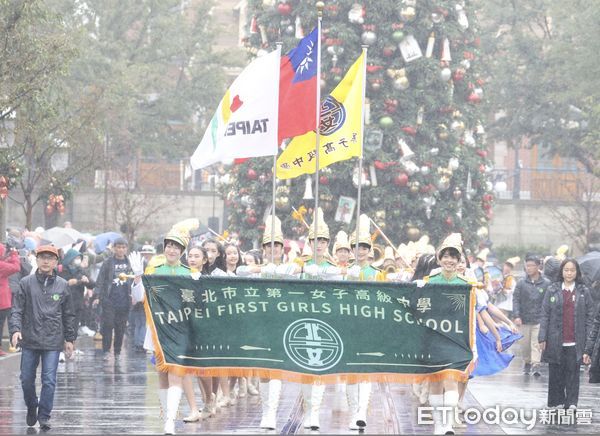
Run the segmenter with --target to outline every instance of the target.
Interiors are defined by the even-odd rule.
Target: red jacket
[[[8,257],[4,258],[6,250],[5,246],[0,243],[0,310],[11,308],[11,301],[12,297],[10,288],[9,287],[8,277],[16,272],[20,271],[20,262],[18,254],[15,250],[11,252]]]

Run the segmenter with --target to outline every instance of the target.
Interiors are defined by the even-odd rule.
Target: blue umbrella
[[[107,232],[94,236],[94,245],[96,253],[100,253],[104,251],[109,243],[113,243],[117,239],[122,237],[121,233],[113,232]]]

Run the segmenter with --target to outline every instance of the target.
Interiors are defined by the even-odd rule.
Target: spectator
[[[27,425],[31,427],[39,420],[41,430],[50,430],[50,421],[53,404],[59,355],[63,347],[67,358],[72,355],[77,334],[75,327],[75,317],[67,282],[55,274],[58,263],[58,252],[55,247],[47,245],[38,247],[36,254],[38,267],[35,274],[27,276],[21,280],[19,290],[13,297],[13,304],[9,326],[13,346],[20,345],[22,349],[21,360],[21,382],[24,398],[27,408]],[[35,383],[37,368],[41,359],[42,365],[41,377],[42,385],[39,401],[36,392]]]
[[[558,281],[551,284],[544,297],[539,334],[539,341],[544,360],[549,363],[548,407],[552,408],[577,409],[580,379],[580,368],[588,335],[591,330],[595,309],[591,295],[587,287],[583,284],[580,268],[576,260],[572,258],[565,258],[559,268]]]
[[[541,359],[541,352],[538,342],[538,337],[540,326],[542,303],[546,290],[550,284],[549,280],[541,276],[539,268],[542,260],[536,255],[528,254],[525,259],[525,267],[526,277],[518,281],[513,294],[513,313],[515,325],[519,327],[519,331],[523,336],[521,343],[524,362],[524,374],[529,375],[532,371],[534,376],[540,376],[539,367]]]
[[[76,315],[75,328],[78,329],[78,335],[82,335],[93,336],[95,332],[92,331],[83,324],[84,299],[86,287],[93,288],[94,284],[84,272],[81,265],[83,256],[80,252],[74,249],[69,249],[61,263],[63,267],[59,275],[67,281],[72,298],[73,306]]]
[[[515,265],[520,261],[520,257],[512,257],[504,261],[502,274],[503,272],[502,289],[495,295],[496,299],[495,304],[507,317],[511,317],[513,306],[513,295],[516,284],[515,278],[513,272]]]
[[[2,348],[1,342],[3,335],[5,321],[8,319],[11,309],[11,289],[9,285],[9,277],[20,271],[20,262],[18,253],[16,249],[12,248],[7,252],[5,245],[0,243],[0,356],[6,355],[6,353]]]
[[[99,272],[95,288],[95,299],[99,298],[101,310],[101,326],[103,357],[105,361],[109,360],[114,331],[114,353],[115,361],[119,360],[127,322],[131,305],[131,281],[120,274],[131,274],[130,264],[127,258],[128,242],[123,238],[119,238],[114,241],[114,255],[104,262]]]

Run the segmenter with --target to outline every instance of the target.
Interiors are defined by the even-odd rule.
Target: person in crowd
[[[539,366],[541,359],[541,351],[539,347],[538,338],[540,326],[540,321],[542,313],[542,304],[546,290],[551,282],[540,274],[540,265],[541,261],[539,257],[532,254],[528,254],[525,259],[525,267],[526,277],[517,282],[513,295],[513,310],[514,324],[519,328],[519,332],[524,336],[521,342],[521,351],[524,362],[523,373],[527,375],[531,373],[537,377],[541,375]]]
[[[153,335],[151,329],[147,327],[144,342],[144,348],[155,353],[157,363],[156,368],[158,373],[159,389],[159,400],[165,417],[164,434],[175,434],[175,422],[183,389],[183,380],[186,369],[167,367],[158,359],[165,359],[157,352],[158,346],[154,345]],[[187,248],[190,239],[189,232],[176,228],[172,228],[165,237],[163,242],[164,250],[164,263],[157,265],[151,265],[146,268],[145,275],[190,275],[190,270],[181,263],[181,258]],[[142,302],[148,304],[145,298],[145,292],[141,277],[144,273],[142,255],[134,251],[128,258],[132,266],[132,270],[135,277],[132,289],[132,303]],[[190,405],[193,413],[198,411],[195,401]]]
[[[520,261],[520,257],[511,257],[504,262],[503,267],[503,274],[502,287],[499,292],[495,296],[495,304],[506,316],[510,318],[513,306],[513,295],[516,285],[516,281],[513,272],[516,265]]]
[[[225,262],[225,254],[223,246],[220,242],[215,239],[210,238],[204,241],[202,245],[206,250],[208,258],[203,274],[212,274],[215,269],[219,269],[224,273],[226,269]]]
[[[39,420],[40,428],[45,431],[51,428],[50,422],[53,406],[60,352],[64,349],[67,358],[72,355],[77,334],[75,326],[75,315],[67,282],[56,274],[59,257],[58,251],[54,246],[44,245],[36,249],[37,267],[36,273],[21,279],[19,290],[14,295],[9,324],[11,342],[16,347],[21,346],[21,384],[27,409],[26,424],[32,428]],[[37,368],[41,359],[42,366],[41,374],[42,389],[38,400],[35,384]]]
[[[244,263],[244,265],[260,265],[263,263],[262,254],[259,250],[253,249],[248,251],[247,251],[243,257]]]
[[[98,276],[95,288],[95,299],[99,299],[101,308],[101,328],[103,357],[104,361],[109,361],[111,347],[113,347],[115,362],[119,361],[127,322],[132,303],[131,296],[131,280],[123,276],[131,274],[130,264],[127,257],[128,243],[124,238],[114,240],[114,255],[103,263]],[[113,333],[114,335],[114,346],[113,343]]]
[[[84,296],[87,288],[93,288],[94,284],[84,272],[81,265],[83,256],[80,252],[74,249],[69,249],[62,260],[62,271],[58,274],[68,283],[74,310],[76,315],[75,326],[78,331],[78,335],[89,334],[89,329],[84,329],[83,319],[84,303]]]
[[[9,284],[9,277],[20,272],[21,268],[21,263],[19,259],[19,255],[16,249],[12,247],[7,253],[6,246],[0,242],[0,357],[6,355],[6,353],[2,348],[1,339],[2,341],[4,324],[10,313],[11,309],[11,305],[12,293]]]
[[[595,308],[590,292],[583,282],[580,268],[578,262],[573,258],[565,258],[560,265],[558,275],[559,281],[552,283],[545,293],[543,301],[538,338],[540,349],[543,353],[543,360],[549,364],[548,398],[547,407],[552,408],[576,409],[578,404],[580,380],[580,366],[585,353],[586,341],[592,329]]]

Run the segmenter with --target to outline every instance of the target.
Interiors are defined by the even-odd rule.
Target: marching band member
[[[334,259],[336,260],[336,263],[339,268],[349,268],[351,265],[351,249],[347,233],[344,231],[339,231],[336,236],[335,242],[333,248]],[[342,275],[345,277],[345,273]]]
[[[461,259],[462,247],[462,236],[458,233],[453,233],[443,241],[436,254],[437,260],[441,267],[439,271],[432,275],[424,278],[425,283],[435,284],[456,285],[464,285],[468,283],[466,278],[458,274],[457,269],[459,263]],[[432,407],[439,408],[443,406],[448,407],[457,408],[459,401],[459,395],[458,382],[454,380],[446,379],[440,382],[435,382],[429,383],[429,402]],[[454,409],[446,415],[447,418],[444,426],[442,411],[434,409],[433,415],[434,421],[434,434],[454,434]]]
[[[189,232],[185,232],[179,229],[172,228],[164,239],[164,249],[165,261],[162,265],[148,266],[145,273],[149,275],[190,275],[189,269],[180,263],[180,259],[186,249],[190,239]],[[166,410],[164,428],[164,434],[175,434],[175,421],[182,393],[182,375],[170,370],[161,370],[157,368],[159,379],[159,398],[162,410]],[[128,255],[135,277],[132,289],[132,297],[134,304],[143,300],[146,305],[144,289],[141,279],[143,272],[143,262],[141,254],[135,252]],[[144,343],[144,348],[151,351],[156,351],[156,346],[153,341],[152,332],[148,327]]]
[[[249,277],[253,277],[273,278],[277,277],[284,278],[297,277],[301,267],[297,264],[287,264],[283,263],[284,246],[284,239],[279,218],[269,215],[266,220],[262,243],[264,254],[263,258],[268,263],[261,265],[243,265],[237,268],[236,272],[238,276]],[[276,429],[277,413],[279,405],[282,387],[282,381],[275,379],[261,379],[259,384],[262,407],[262,418],[260,424],[261,428],[273,430]],[[273,252],[271,252],[272,229],[274,229],[273,248]]]
[[[372,266],[368,256],[372,246],[372,242],[370,230],[370,218],[363,213],[360,217],[360,222],[358,236],[355,231],[351,236],[350,245],[353,250],[358,246],[357,252],[356,265],[349,268],[347,276],[349,280],[372,281],[384,281],[385,278],[382,272]],[[372,385],[370,382],[362,382],[358,384],[347,384],[346,389],[348,403],[352,416],[349,426],[350,430],[363,429],[367,426],[367,412],[371,395]]]
[[[330,237],[329,227],[324,220],[322,208],[318,208],[316,216],[318,220],[317,233],[315,234],[314,220],[309,228],[308,243],[311,247],[316,242],[316,250],[312,258],[304,263],[302,278],[307,279],[320,279],[333,280],[342,278],[340,268],[336,267],[330,258],[328,252],[328,248]],[[325,390],[325,385],[321,384],[304,384],[301,386],[305,407],[305,418],[303,424],[304,428],[309,428],[313,430],[318,430],[320,426],[319,419],[320,410]]]

